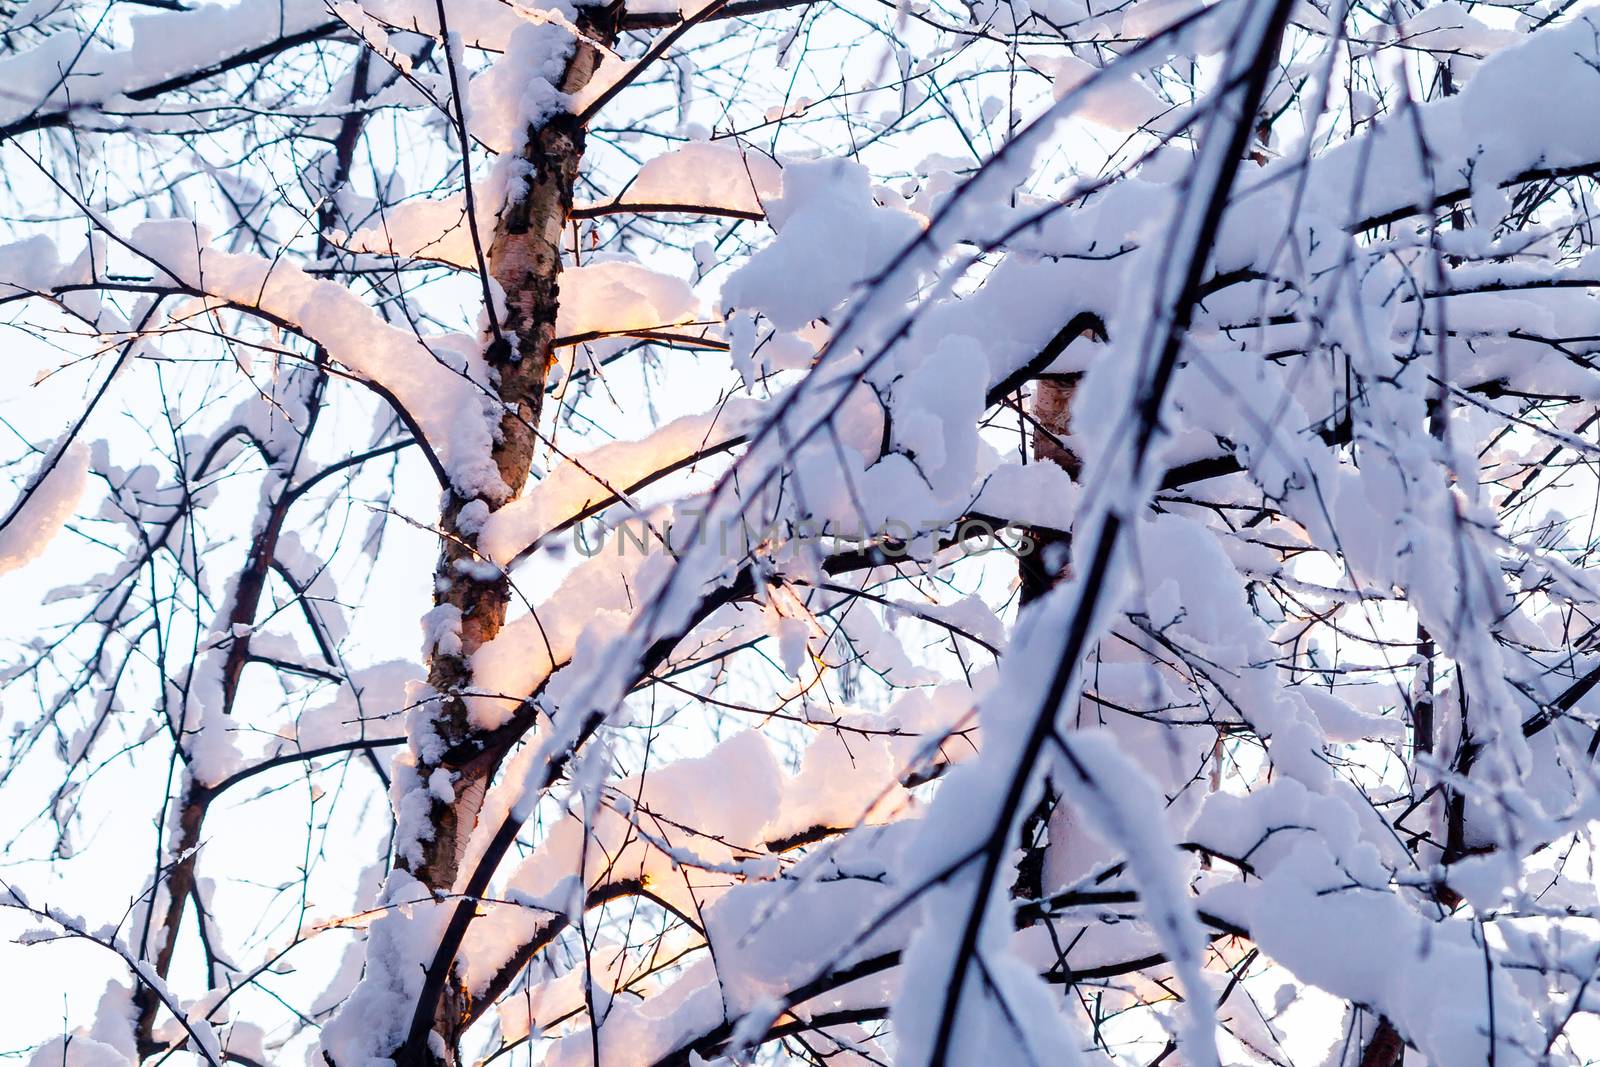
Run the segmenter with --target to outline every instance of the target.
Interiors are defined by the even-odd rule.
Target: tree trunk
[[[523,155],[528,164],[523,190],[511,194],[498,219],[487,259],[489,272],[504,294],[503,335],[487,344],[487,357],[498,378],[498,393],[505,410],[492,456],[512,498],[521,493],[530,472],[555,336],[562,238],[570,218],[574,188],[585,144],[585,132],[574,115],[562,113],[539,128],[531,128]],[[431,724],[446,753],[437,763],[419,762],[417,773],[424,784],[441,768],[450,775],[453,797],[448,802],[432,797],[428,821],[432,837],[420,842],[420,863],[399,855],[395,863],[437,894],[449,893],[457,882],[461,861],[490,782],[505,753],[505,743],[491,744],[471,723],[463,694],[473,686],[471,656],[503,627],[510,597],[509,578],[480,566],[475,524],[462,524],[462,510],[475,501],[448,493],[440,519],[441,551],[435,571],[435,606],[449,606],[460,612],[460,650],[431,653],[428,681],[439,697]],[[602,55],[598,44],[609,46],[615,35],[613,14],[607,9],[581,8],[578,39],[559,88],[574,94],[590,82]],[[446,1040],[446,1063],[453,1064],[466,1010],[465,993],[452,975],[436,1008],[434,1031]],[[491,512],[507,501],[481,498]]]
[[[1056,464],[1076,482],[1081,475],[1082,459],[1067,447],[1072,401],[1082,376],[1079,371],[1064,374],[1043,376],[1036,381],[1033,399],[1033,454],[1036,461]],[[1024,821],[1021,832],[1022,854],[1010,892],[1015,900],[1038,900],[1045,895],[1045,859],[1052,829],[1059,831],[1055,816],[1059,799],[1051,782],[1046,781],[1043,796]],[[1041,528],[1030,530],[1031,552],[1019,558],[1020,604],[1026,606],[1043,596],[1065,576],[1071,536],[1066,532]]]

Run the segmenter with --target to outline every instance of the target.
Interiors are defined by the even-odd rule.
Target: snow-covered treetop
[[[1600,729],[1600,472],[1599,9],[1565,1],[1365,7],[1308,0],[512,2],[496,0],[36,0],[0,7],[0,323],[19,369],[0,407],[8,439],[0,527],[5,626],[3,968],[24,978],[13,1041],[36,1064],[652,1067],[716,1063],[1257,1065],[1579,1067],[1600,1056],[1600,899],[1593,867]]]

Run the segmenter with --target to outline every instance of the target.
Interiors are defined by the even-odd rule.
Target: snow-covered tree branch
[[[5,847],[0,893],[6,1052],[35,1067],[188,1063],[341,1067],[688,1067],[695,1064],[1582,1067],[1600,1057],[1600,777],[1600,239],[1600,10],[1564,0],[1362,6],[1312,0],[709,0],[231,0],[33,0],[0,8],[0,322],[15,369],[0,401]]]

